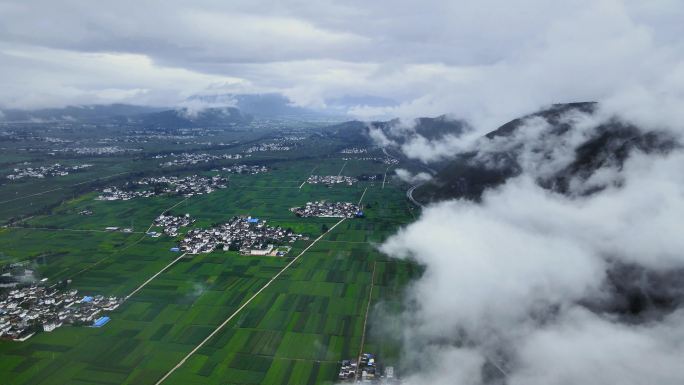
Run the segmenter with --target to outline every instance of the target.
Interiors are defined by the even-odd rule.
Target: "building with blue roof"
[[[110,321],[110,317],[106,316],[103,316],[94,321],[92,327],[101,327],[108,323]]]

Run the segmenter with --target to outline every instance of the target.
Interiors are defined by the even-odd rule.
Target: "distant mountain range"
[[[62,121],[67,122],[72,121],[96,123],[107,123],[138,124],[144,127],[157,128],[173,128],[206,127],[229,126],[249,123],[252,119],[251,115],[242,113],[239,109],[232,107],[224,107],[206,108],[198,110],[187,108],[178,108],[172,109],[115,104],[113,105],[74,106],[57,109],[23,110],[4,110],[1,120],[15,122],[57,122]]]
[[[346,117],[349,109],[360,106],[375,107],[384,107],[397,106],[397,102],[390,99],[368,95],[348,95],[336,98],[332,98],[324,100],[325,106],[315,108],[298,106],[285,96],[277,93],[266,93],[262,94],[236,94],[202,95],[190,97],[188,101],[205,103],[209,105],[216,104],[224,104],[236,107],[244,113],[252,115],[256,117],[303,118],[328,117]]]
[[[267,93],[265,94],[241,94],[199,95],[188,98],[189,103],[209,106],[220,105],[230,106],[238,109],[244,114],[260,117],[275,118],[275,117],[286,118],[313,116],[322,115],[316,111],[294,105],[288,98],[280,94],[274,93]]]
[[[343,120],[350,108],[361,106],[379,107],[397,105],[395,101],[389,99],[365,95],[357,96],[347,96],[326,100],[326,106],[319,108],[307,108],[295,105],[289,98],[277,93],[266,93],[262,94],[237,94],[197,95],[189,97],[180,107],[152,107],[122,104],[73,106],[29,110],[15,109],[0,109],[0,121],[25,122],[72,121],[101,121],[114,118],[131,118],[147,120],[158,120],[171,119],[176,126],[201,122],[206,119],[212,124],[217,124],[222,117],[228,119],[225,123],[234,123],[249,118],[271,118],[304,120],[309,119],[332,118]],[[175,120],[172,111],[181,111],[180,118],[189,116],[188,112],[207,110],[210,111],[199,119]],[[164,113],[160,116],[145,118],[146,114]],[[216,114],[216,120],[210,116]]]
[[[0,116],[0,120],[8,121],[23,122],[32,121],[37,122],[46,121],[92,121],[103,120],[117,117],[134,116],[162,111],[168,108],[129,105],[125,104],[113,104],[105,105],[69,106],[61,108],[51,108],[30,110],[14,109],[2,109]]]
[[[232,107],[223,107],[219,108],[208,108],[196,111],[186,108],[176,109],[150,113],[139,115],[135,117],[142,126],[150,128],[169,128],[174,129],[196,127],[213,127],[230,126],[242,124],[248,124],[253,119],[252,116],[245,114],[239,109]]]

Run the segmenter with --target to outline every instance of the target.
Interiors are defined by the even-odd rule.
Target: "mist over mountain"
[[[121,104],[111,104],[109,105],[95,105],[69,106],[61,108],[52,108],[28,110],[20,109],[2,109],[0,116],[0,121],[12,122],[69,121],[100,121],[115,117],[132,116],[159,112],[165,109],[162,107],[155,107]]]
[[[187,102],[198,107],[209,106],[230,106],[239,109],[242,113],[260,117],[278,117],[282,118],[287,117],[311,117],[323,114],[321,112],[306,108],[297,106],[289,99],[281,94],[275,93],[266,93],[264,94],[229,94],[207,95],[196,95],[188,98]]]
[[[414,374],[407,383],[448,384],[458,372],[465,383],[483,384],[612,383],[628,381],[676,384],[684,374],[671,358],[684,354],[681,325],[684,299],[684,243],[678,234],[684,209],[684,180],[679,170],[684,166],[680,127],[640,124],[596,103],[557,104],[505,124],[486,135],[474,138],[463,135],[451,145],[451,157],[430,180],[418,178],[414,197],[426,205],[419,220],[407,226],[380,247],[391,256],[416,260],[426,267],[425,273],[408,292],[409,299],[397,332],[406,349],[405,364]],[[641,366],[644,351],[662,363],[654,369]],[[423,147],[427,150],[437,148],[434,143]],[[408,181],[412,176],[398,175]]]
[[[353,144],[364,145],[377,145],[392,150],[394,155],[410,159],[415,152],[421,152],[420,145],[435,141],[450,141],[471,130],[470,126],[465,121],[453,119],[443,115],[436,117],[423,117],[411,120],[394,119],[387,121],[374,121],[370,122],[350,121],[330,126],[325,129],[326,133]]]
[[[175,109],[140,115],[135,117],[144,127],[169,128],[211,127],[229,126],[232,125],[251,123],[252,116],[244,114],[241,110],[233,107],[215,107],[198,110],[194,110],[186,108]]]
[[[298,105],[285,95],[278,93],[261,93],[259,94],[229,94],[207,95],[196,95],[188,98],[188,103],[204,103],[209,106],[216,105],[226,105],[236,107],[244,113],[257,117],[274,118],[296,118],[301,119],[327,117],[348,118],[354,108],[367,107],[390,107],[397,106],[397,102],[391,99],[370,95],[347,95],[325,99],[322,105],[315,107],[306,107]]]
[[[0,121],[26,122],[31,121],[101,121],[113,118],[131,118],[142,121],[146,124],[159,125],[167,123],[172,127],[191,126],[195,124],[217,125],[222,119],[227,123],[247,123],[252,117],[286,119],[314,119],[328,117],[337,117],[341,120],[352,106],[362,104],[384,103],[384,99],[369,97],[333,99],[330,106],[316,109],[297,106],[291,100],[279,93],[266,93],[262,94],[236,94],[194,95],[189,97],[177,106],[155,107],[124,104],[67,106],[59,108],[33,109],[1,109]]]
[[[587,194],[606,187],[608,183],[620,183],[620,181],[600,181],[599,172],[605,168],[620,170],[630,155],[637,152],[666,154],[677,146],[675,139],[672,134],[666,131],[643,130],[633,124],[622,121],[615,117],[599,122],[590,121],[598,107],[596,103],[571,103],[554,105],[549,108],[509,122],[477,141],[477,145],[473,150],[455,154],[455,158],[442,167],[432,180],[418,187],[414,193],[414,198],[425,202],[456,198],[479,199],[485,190],[503,184],[510,178],[520,175],[523,171],[523,162],[529,162],[536,171],[535,179],[540,186],[558,192],[569,194]],[[575,128],[578,119],[584,119],[589,127]],[[571,141],[574,147],[568,150],[561,147]],[[559,159],[557,151],[567,151]]]

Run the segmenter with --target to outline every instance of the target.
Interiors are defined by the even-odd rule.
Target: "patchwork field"
[[[180,258],[109,315],[113,320],[102,328],[62,327],[50,333],[40,333],[25,342],[0,341],[0,375],[7,384],[155,384],[216,330],[215,334],[164,380],[165,384],[322,384],[335,382],[340,360],[356,357],[361,348],[366,312],[371,303],[364,350],[376,352],[387,365],[397,361],[397,348],[382,324],[373,321],[378,302],[385,309],[398,309],[403,286],[421,272],[411,263],[387,259],[376,250],[376,245],[412,219],[413,213],[404,196],[406,190],[383,180],[347,186],[328,187],[303,183],[310,174],[356,176],[362,173],[384,173],[389,166],[377,162],[329,159],[324,162],[317,160],[278,161],[269,173],[257,175],[230,175],[230,188],[187,199],[160,197],[108,202],[94,200],[95,193],[80,194],[66,200],[48,214],[31,217],[14,226],[0,229],[0,264],[30,260],[38,276],[54,281],[71,279],[70,286],[84,293],[126,296],[180,255],[169,250],[176,242],[168,237],[151,238],[144,235],[156,216],[165,211],[188,213],[197,218],[196,227],[206,227],[237,215],[252,215],[308,235],[310,240],[297,242],[286,258],[242,256],[235,252],[216,252]],[[338,218],[297,218],[288,209],[316,200],[359,202],[362,196],[366,218],[345,220],[301,254],[322,232],[322,226],[333,227]],[[134,233],[105,232],[106,226],[133,227]],[[253,299],[249,300],[300,253],[300,257]],[[84,208],[93,211],[93,216],[78,215]],[[223,328],[219,326],[247,302]]]

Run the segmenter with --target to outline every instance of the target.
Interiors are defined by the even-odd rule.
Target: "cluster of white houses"
[[[258,165],[249,165],[241,164],[239,165],[234,165],[222,168],[221,170],[229,173],[236,174],[246,174],[253,175],[268,172],[268,168],[266,166]]]
[[[167,156],[175,159],[160,164],[161,167],[169,167],[176,166],[193,165],[201,163],[206,163],[217,160],[238,159],[242,158],[242,154],[227,154],[215,155],[204,153],[184,153],[176,154],[172,153]],[[164,157],[166,156],[158,156],[154,158]]]
[[[338,379],[343,382],[351,382],[358,381],[364,383],[379,383],[377,382],[389,383],[393,382],[395,378],[394,372],[394,368],[390,366],[384,369],[384,375],[375,355],[370,353],[364,353],[359,356],[360,360],[343,360],[338,375]]]
[[[368,150],[366,148],[356,147],[352,147],[350,148],[346,148],[340,151],[340,153],[345,154],[360,154],[367,153]]]
[[[102,147],[75,147],[63,149],[57,149],[53,151],[60,152],[70,152],[75,153],[81,155],[110,155],[131,152],[137,152],[142,151],[142,149],[136,148],[122,148],[118,146],[106,146]]]
[[[129,200],[134,198],[147,197],[151,197],[157,195],[155,192],[147,190],[125,190],[120,188],[116,186],[112,186],[103,189],[100,195],[99,195],[94,199],[99,200],[105,200],[109,201],[122,200]]]
[[[65,324],[101,326],[109,320],[103,313],[116,309],[122,301],[115,297],[93,296],[80,296],[76,289],[65,292],[56,289],[36,284],[10,291],[0,299],[0,337],[23,341],[40,331],[45,331],[49,332]]]
[[[139,197],[148,197],[165,194],[180,195],[188,197],[190,196],[208,194],[218,189],[226,188],[228,185],[228,179],[219,176],[209,177],[194,175],[185,177],[166,176],[160,177],[147,177],[135,182],[128,183],[122,188],[114,186],[103,189],[101,194],[95,199],[100,200],[128,200]]]
[[[319,217],[342,218],[357,218],[365,216],[363,212],[358,205],[348,202],[336,202],[317,201],[313,202],[307,202],[305,206],[301,207],[294,207],[290,209],[294,214],[300,217]]]
[[[190,214],[186,214],[181,216],[169,215],[162,214],[154,220],[154,226],[161,227],[164,234],[173,237],[177,236],[178,232],[181,227],[186,227],[190,225],[196,221],[191,218]]]
[[[360,160],[371,161],[381,163],[388,165],[395,165],[399,163],[399,160],[395,158],[389,157],[364,157],[354,158],[344,157],[341,159],[346,161],[351,160]]]
[[[13,169],[13,173],[8,175],[7,178],[11,180],[16,180],[24,178],[43,178],[57,176],[65,176],[72,172],[84,169],[93,166],[90,164],[84,164],[72,166],[64,166],[56,162],[54,165],[34,167],[18,168]]]
[[[312,175],[307,179],[307,183],[312,184],[323,184],[328,185],[341,184],[343,183],[351,186],[359,180],[354,177],[338,175],[329,175],[325,176],[319,175]]]
[[[294,242],[298,239],[304,239],[303,235],[294,233],[291,229],[285,229],[281,227],[267,226],[265,221],[247,216],[237,216],[232,218],[226,223],[207,229],[193,229],[187,232],[180,244],[180,250],[191,254],[208,253],[216,249],[229,250],[239,250],[242,254],[257,255],[284,255],[284,249],[276,246]]]
[[[308,136],[296,135],[287,135],[289,136],[284,136],[280,139],[287,141],[302,141],[308,138],[306,137]]]
[[[292,146],[286,142],[278,142],[274,143],[263,143],[256,145],[250,147],[245,150],[245,153],[261,152],[284,151],[290,151],[292,148]]]

